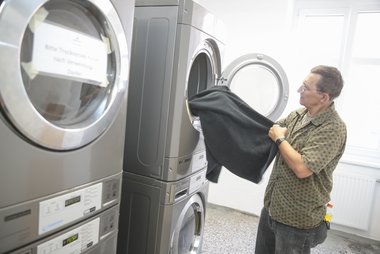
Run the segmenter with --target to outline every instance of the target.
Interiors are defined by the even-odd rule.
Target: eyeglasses
[[[307,84],[303,83],[298,90],[298,92],[302,93],[306,91],[316,91],[317,93],[321,93],[321,91],[317,89],[313,89],[308,86]]]

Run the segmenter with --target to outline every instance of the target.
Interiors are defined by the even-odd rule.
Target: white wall
[[[227,48],[225,54],[224,64],[226,64],[242,54],[258,52],[275,56],[282,56],[284,52],[287,48],[288,30],[291,18],[287,9],[291,0],[271,0],[263,1],[241,0],[236,1],[224,0],[195,0],[210,10],[217,16],[223,20],[226,26],[226,30],[228,35],[226,40]]]
[[[235,58],[246,53],[261,53],[269,55],[280,63],[288,75],[289,83],[289,101],[283,115],[287,115],[292,110],[299,107],[297,90],[303,78],[302,73],[307,74],[308,70],[299,70],[294,60],[297,50],[292,43],[293,0],[269,0],[265,1],[255,0],[239,0],[235,1],[219,0],[196,0],[225,22],[227,34],[224,67]],[[218,184],[210,184],[209,202],[258,215],[263,205],[264,192],[272,166],[270,166],[260,184],[255,184],[242,179],[223,169]],[[374,239],[380,241],[380,184],[377,184],[370,224],[368,231],[364,231],[336,225],[332,228]],[[346,163],[340,163],[339,170],[358,172],[374,176],[380,179],[380,169],[374,169]]]

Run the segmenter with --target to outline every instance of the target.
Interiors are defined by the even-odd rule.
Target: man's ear
[[[328,93],[322,93],[321,96],[322,94],[321,101],[322,102],[326,102],[330,101],[330,97]]]

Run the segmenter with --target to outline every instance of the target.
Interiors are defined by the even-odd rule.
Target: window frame
[[[367,0],[359,1],[351,0],[347,1],[339,0],[328,1],[324,0],[320,1],[300,0],[295,0],[294,5],[294,18],[293,22],[297,30],[303,17],[310,16],[319,16],[344,15],[344,28],[342,41],[341,43],[342,47],[338,57],[338,62],[337,67],[341,70],[344,77],[349,77],[351,65],[356,61],[360,61],[360,64],[367,64],[380,66],[380,59],[369,59],[361,58],[356,60],[353,56],[353,47],[355,32],[359,14],[364,13],[380,13],[380,2],[376,0]],[[346,163],[380,169],[380,131],[379,133],[379,142],[377,148],[375,149],[367,147],[360,147],[352,145],[348,140],[346,149],[341,161]],[[344,103],[340,103],[345,97],[345,92],[350,87],[345,86],[340,97],[336,101],[336,107],[339,113],[344,111]],[[354,119],[342,119],[346,122],[348,130],[350,130],[350,123]],[[372,129],[362,128],[369,132],[373,131]],[[348,131],[348,138],[351,135]],[[296,31],[296,39],[298,35]],[[347,80],[344,81],[347,85]]]

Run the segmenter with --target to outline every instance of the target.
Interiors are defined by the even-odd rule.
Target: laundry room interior
[[[316,66],[332,66],[341,72],[344,83],[342,91],[333,104],[347,129],[347,138],[331,175],[331,194],[327,188],[329,200],[321,205],[326,214],[322,222],[327,228],[327,238],[307,253],[322,253],[373,254],[380,253],[380,111],[378,76],[380,70],[380,0],[63,0],[62,0],[0,0],[0,254],[61,254],[72,253],[103,254],[236,254],[261,253],[257,243],[260,219],[263,215],[266,191],[272,182],[271,174],[282,156],[281,144],[292,142],[286,135],[272,139],[270,129],[297,110],[305,106],[303,94],[314,92],[317,97],[327,93],[323,90],[308,90],[308,78]],[[265,159],[250,159],[265,149]],[[314,176],[319,179],[320,172],[309,171]],[[330,139],[337,138],[334,131]]]

